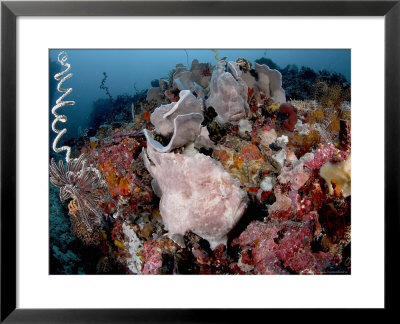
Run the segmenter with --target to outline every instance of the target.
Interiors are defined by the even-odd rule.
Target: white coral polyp
[[[160,204],[160,213],[170,233],[183,235],[190,230],[208,241],[213,249],[220,244],[226,244],[228,234],[240,219],[246,207],[246,194],[240,187],[237,181],[232,178],[222,167],[209,157],[199,153],[194,156],[187,156],[171,153],[160,153],[149,147],[143,155],[146,167],[155,179],[162,193]]]

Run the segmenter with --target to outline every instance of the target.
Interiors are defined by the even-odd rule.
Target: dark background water
[[[192,60],[196,58],[201,62],[208,62],[214,65],[216,61],[214,52],[209,49],[205,50],[185,50],[181,49],[173,50],[104,50],[66,49],[68,61],[71,65],[72,78],[65,82],[64,86],[74,88],[66,100],[74,100],[76,104],[59,110],[59,113],[67,115],[68,119],[67,123],[58,125],[59,128],[67,127],[67,131],[62,140],[67,140],[73,136],[77,137],[82,135],[84,130],[88,126],[90,115],[93,109],[93,102],[100,98],[106,99],[108,98],[104,90],[100,89],[100,85],[104,77],[103,72],[107,73],[106,85],[114,99],[119,95],[126,94],[132,96],[142,90],[151,88],[151,81],[168,76],[170,70],[180,63],[190,67]],[[343,74],[350,83],[351,81],[351,51],[344,49],[283,49],[229,50],[223,49],[218,51],[218,59],[226,56],[228,60],[234,61],[237,57],[244,57],[252,63],[257,59],[264,57],[271,59],[282,68],[292,64],[309,67],[316,71],[326,70]],[[50,108],[55,104],[55,100],[59,97],[59,93],[55,90],[56,83],[53,77],[60,65],[57,61],[57,55],[62,49],[50,50]]]

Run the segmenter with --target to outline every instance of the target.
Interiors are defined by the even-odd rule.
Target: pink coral
[[[305,169],[303,161],[297,161],[291,166],[293,167],[284,167],[281,171],[281,173],[278,178],[278,181],[283,184],[287,184],[290,183],[293,189],[298,190],[306,183],[310,176],[310,174],[309,170]]]
[[[239,237],[233,241],[233,245],[239,245],[242,249],[242,262],[249,264],[254,264],[254,272],[260,274],[284,274],[292,272],[305,274],[310,273],[323,273],[334,261],[332,256],[323,252],[314,253],[311,249],[311,243],[313,236],[313,220],[308,220],[301,222],[295,222],[289,221],[278,223],[253,221]]]
[[[281,187],[279,186],[275,186],[274,192],[276,199],[276,201],[269,207],[268,212],[269,210],[269,215],[271,218],[275,218],[281,220],[287,220],[294,216],[294,213],[292,201],[288,195],[287,193],[283,193]]]
[[[329,254],[321,251],[317,253],[313,253],[309,251],[303,253],[299,253],[288,259],[284,264],[289,267],[297,273],[302,274],[321,274],[326,273],[328,267],[334,262],[333,257]]]
[[[333,144],[329,143],[330,144],[320,145],[314,153],[309,153],[304,156],[308,158],[305,162],[305,166],[312,170],[320,168],[323,164],[331,160],[334,156],[338,161],[342,161],[347,158],[347,153],[336,148]]]
[[[341,151],[332,144],[321,145],[314,153],[308,153],[303,156],[292,164],[283,168],[277,179],[278,180],[274,188],[276,200],[269,208],[269,217],[281,220],[288,220],[296,215],[301,216],[313,210],[318,210],[321,206],[321,202],[324,198],[324,194],[321,189],[319,182],[317,181],[313,183],[313,171],[317,170],[326,162],[333,159],[340,161],[344,159],[349,153]],[[309,180],[313,187],[306,186],[306,188],[303,188]],[[300,190],[302,195],[297,192]]]
[[[149,241],[144,243],[144,251],[142,252],[142,256],[145,260],[145,261],[142,266],[142,274],[158,274],[159,270],[162,266],[162,251],[159,247],[157,243],[157,241]]]
[[[137,174],[136,162],[135,158],[143,144],[139,139],[136,132],[119,132],[113,136],[107,138],[103,141],[104,145],[99,145],[98,147],[90,149],[89,153],[91,162],[97,166],[108,187],[108,190],[112,197],[117,201],[119,197],[123,197],[125,203],[109,204],[104,206],[104,210],[110,212],[118,210],[126,216],[136,211],[137,206],[147,204],[151,202],[153,197],[153,192],[143,181],[142,175]]]

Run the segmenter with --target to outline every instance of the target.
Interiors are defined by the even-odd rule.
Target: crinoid
[[[341,85],[336,83],[330,84],[323,80],[317,80],[314,85],[314,100],[319,102],[322,108],[333,107],[337,110],[339,110],[343,103],[351,100],[351,87],[344,87]]]
[[[94,193],[98,191],[103,191],[105,184],[102,180],[100,174],[94,167],[88,166],[85,154],[81,154],[78,159],[70,159],[65,169],[62,159],[57,166],[56,162],[52,158],[49,169],[50,175],[50,182],[55,186],[60,188],[60,196],[61,202],[71,198],[75,200],[77,208],[76,215],[79,215],[86,227],[88,232],[92,232],[95,224],[101,224],[103,215],[101,210],[99,207],[102,200],[101,196]]]

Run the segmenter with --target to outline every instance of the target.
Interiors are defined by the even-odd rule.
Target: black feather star
[[[75,200],[79,209],[79,213],[89,233],[93,231],[93,222],[100,223],[102,219],[103,215],[98,207],[101,202],[100,198],[92,193],[97,189],[104,188],[104,184],[99,174],[96,169],[87,165],[86,154],[82,154],[76,159],[70,159],[65,169],[62,159],[60,160],[58,166],[52,158],[49,169],[50,181],[56,187],[60,188],[60,196],[61,202],[71,198]],[[89,215],[95,215],[94,219]]]

